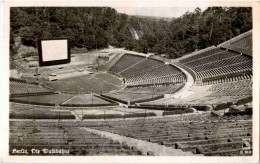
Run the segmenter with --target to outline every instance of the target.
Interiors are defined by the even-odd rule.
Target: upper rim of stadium
[[[240,52],[246,55],[252,56],[252,48],[253,44],[252,39],[252,30],[251,30],[247,32],[246,32],[223,43],[218,45],[218,47],[220,47],[228,49],[235,51]]]
[[[250,30],[246,32],[239,35],[224,42],[216,46],[211,46],[204,49],[199,50],[188,54],[176,59],[176,61],[181,61],[179,60],[185,59],[189,57],[194,56],[200,53],[205,52],[214,48],[218,48],[217,47],[233,51],[247,55],[252,57],[252,48],[253,44],[252,37],[252,30]]]

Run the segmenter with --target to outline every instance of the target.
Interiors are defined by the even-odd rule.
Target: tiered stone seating
[[[46,88],[41,87],[41,86],[36,84],[30,83],[19,81],[12,81],[11,79],[9,86],[10,84],[10,93],[11,97],[13,95],[21,95],[25,94],[25,95],[29,94],[46,93],[52,93],[52,91]]]
[[[142,56],[133,55],[129,54],[124,54],[116,63],[115,65],[111,67],[109,71],[113,73],[117,74],[124,78],[125,78],[125,82],[127,86],[130,85],[135,85],[156,84],[164,83],[177,82],[185,82],[186,78],[185,74],[175,67],[174,66],[165,64],[164,62],[159,60],[150,58],[146,58]]]
[[[198,85],[206,85],[219,84],[224,83],[222,84],[236,81],[243,80],[252,79],[252,74],[242,74],[244,75],[235,76],[227,78],[221,78],[217,79],[204,82],[200,84],[195,84]]]
[[[209,56],[204,57],[194,60],[192,60],[184,64],[190,67],[196,67],[200,65],[204,65],[218,60],[221,60],[234,57],[238,57],[238,54],[231,52],[222,50],[221,52],[215,53]]]
[[[220,47],[234,51],[238,52],[251,56],[253,56],[252,51],[253,42],[252,35],[252,30],[249,31],[244,33],[221,44],[218,46]]]
[[[252,95],[252,91],[251,80],[249,79],[247,80],[241,80],[233,82],[225,83],[216,84],[212,86],[209,90],[210,91],[214,92],[207,96],[210,97],[215,97],[232,96],[248,96]]]
[[[252,58],[248,56],[237,53],[232,51],[227,51],[222,50],[219,48],[214,48],[216,49],[209,50],[205,52],[198,54],[182,60],[179,61],[183,63],[183,64],[187,66],[193,70],[197,73],[197,78],[202,80],[204,79],[221,76],[232,74],[252,71]]]
[[[227,41],[221,44],[217,47],[213,47],[209,49],[205,49],[197,53],[192,54],[188,57],[180,59],[179,62],[192,69],[196,74],[196,81],[203,81],[203,82],[219,78],[228,77],[234,75],[241,75],[245,73],[249,73],[252,72],[252,30],[251,30]]]
[[[171,94],[176,92],[184,86],[184,84],[168,84],[164,85],[157,85],[145,86],[129,87],[125,88],[124,91],[124,92],[131,93],[135,93],[152,94]]]
[[[136,85],[153,84],[157,84],[171,82],[184,82],[186,81],[186,77],[184,73],[182,72],[177,68],[173,66],[169,65],[163,65],[163,66],[152,69],[151,70],[146,72],[126,79],[126,85]]]
[[[186,151],[191,151],[195,154],[214,155],[241,155],[239,150],[243,149],[242,148],[242,139],[247,138],[252,139],[252,123],[251,121],[252,117],[247,115],[236,117],[217,117],[219,118],[212,117],[208,114],[193,114],[180,117],[176,117],[157,119],[137,120],[132,120],[112,122],[108,122],[105,124],[97,124],[95,125],[91,124],[91,127],[97,129],[114,133],[126,136],[157,143],[161,144]],[[86,127],[90,125],[85,124]]]
[[[225,66],[218,68],[213,68],[208,70],[202,71],[198,73],[198,78],[203,79],[210,78],[218,76],[222,76],[236,74],[240,74],[247,73],[252,71],[252,61],[243,61],[232,64],[227,62],[228,61],[223,61],[224,64],[225,62]]]
[[[68,155],[122,155],[140,155],[141,153],[135,149],[130,149],[127,145],[122,145],[116,142],[101,136],[88,132],[80,128],[85,127],[105,131],[125,136],[156,143],[184,151],[190,151],[196,154],[203,154],[207,156],[217,156],[222,155],[224,156],[245,155],[241,154],[243,139],[252,140],[252,116],[248,115],[227,116],[219,117],[211,116],[210,113],[204,113],[202,114],[193,114],[171,117],[151,119],[118,120],[102,122],[94,121],[71,123],[73,122],[55,122],[43,121],[39,122],[25,121],[22,122],[10,121],[10,138],[9,142],[10,148],[10,153],[13,148],[17,149],[22,148],[29,150],[32,148],[45,148],[49,149],[56,148],[68,149],[70,153]]]
[[[253,34],[249,35],[236,41],[230,44],[233,46],[238,47],[241,49],[247,50],[248,49],[252,49],[253,44],[252,42],[253,38],[252,40],[252,35]]]
[[[126,88],[123,90],[111,93],[102,94],[103,96],[123,103],[129,104],[140,102],[149,101],[161,98],[163,94],[172,94],[176,92],[184,86],[183,83],[186,82],[186,76],[181,70],[174,66],[153,58],[145,58],[145,57],[128,54],[124,54],[117,62],[109,71],[113,73],[117,74],[124,78],[126,86],[138,87],[139,90],[135,92],[132,91],[137,89],[133,88]],[[149,87],[152,85],[156,85],[156,87]],[[179,85],[172,85],[174,84],[181,84]]]
[[[160,66],[164,65],[164,63],[160,61],[152,59],[148,59],[150,58],[147,59],[142,61],[138,63],[134,66],[127,69],[121,72],[120,74],[122,77],[126,77],[135,76],[135,75],[143,73],[150,70],[154,68],[160,67]]]
[[[17,155],[12,153],[12,149],[20,149],[22,148],[28,151],[29,154],[31,154],[31,148],[42,150],[43,149],[62,149],[67,150],[68,153],[62,154],[44,154],[41,150],[41,154],[32,154],[35,155],[141,155],[141,152],[135,149],[130,149],[127,145],[121,144],[105,137],[100,136],[96,134],[91,133],[79,128],[63,126],[63,123],[57,122],[50,122],[52,123],[44,122],[10,122],[10,139],[9,143],[10,147],[10,155]]]
[[[221,53],[222,51],[222,50],[218,48],[214,48],[209,50],[208,51],[197,54],[186,58],[180,60],[179,62],[184,63],[199,59],[205,57],[209,56],[213,54]]]
[[[246,75],[244,76],[240,76],[223,79],[215,80],[217,81],[206,82],[201,85],[197,85],[192,87],[193,94],[189,96],[182,99],[178,99],[168,98],[145,103],[142,104],[158,105],[162,104],[175,105],[184,105],[188,104],[193,105],[215,105],[221,103],[236,102],[237,100],[252,96],[252,86],[251,77],[250,75]]]
[[[103,94],[105,97],[118,101],[122,103],[129,104],[139,103],[141,102],[150,101],[162,98],[164,94],[171,94],[175,93],[185,86],[185,84],[159,84],[159,85],[139,86],[132,87],[128,87],[120,91],[109,93]]]
[[[118,73],[128,68],[133,65],[138,63],[143,60],[145,60],[145,57],[134,55],[128,54],[123,55],[118,61],[117,61],[115,65],[111,67],[109,71],[113,73]]]

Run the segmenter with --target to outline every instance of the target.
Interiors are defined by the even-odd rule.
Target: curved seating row
[[[155,105],[166,104],[181,104],[185,105],[188,104],[197,105],[202,104],[206,105],[213,104],[227,103],[231,102],[235,102],[241,99],[252,96],[252,85],[251,76],[247,76],[250,78],[248,79],[238,78],[234,78],[234,80],[227,79],[220,81],[205,84],[201,85],[193,85],[192,90],[193,94],[187,97],[180,99],[166,98],[161,100],[157,100],[152,102],[142,103],[145,104],[151,104]]]
[[[57,149],[63,149],[64,154],[54,153],[45,153],[42,150],[39,155],[66,155],[64,156],[73,155],[143,155],[139,150],[130,148],[125,144],[120,143],[99,135],[91,133],[82,129],[73,127],[67,127],[62,125],[62,123],[56,124],[55,123],[51,125],[46,122],[39,123],[30,121],[31,122],[14,122],[10,121],[10,132],[9,149],[10,155],[18,155],[12,151],[14,149],[22,149],[27,150],[30,155],[35,155],[30,151],[32,148],[40,150],[45,149],[50,149],[48,150]],[[24,154],[25,156],[29,154]]]
[[[10,80],[9,86],[10,88],[10,96],[20,96],[34,94],[49,93],[49,94],[54,92],[49,89],[45,88],[44,88],[41,86],[36,84],[24,82],[22,81],[16,81]]]

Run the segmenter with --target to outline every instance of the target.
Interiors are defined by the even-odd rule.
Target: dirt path
[[[149,142],[136,139],[115,134],[108,132],[98,130],[87,128],[83,127],[85,128],[80,128],[85,130],[99,135],[104,136],[113,140],[121,143],[125,142],[129,147],[135,147],[143,153],[143,155],[147,155],[147,152],[153,152],[154,155],[159,156],[191,156],[194,154],[190,152],[183,152],[183,151],[179,149],[175,149],[154,143]]]
[[[76,97],[77,96],[72,96],[72,97],[68,99],[62,103],[60,104],[64,104],[69,101]]]
[[[82,120],[82,115],[80,118],[79,114],[78,116],[74,110],[70,112],[74,115],[75,115],[75,119],[78,120]]]

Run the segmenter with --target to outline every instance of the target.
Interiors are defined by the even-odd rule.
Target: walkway
[[[172,97],[181,99],[186,97],[192,94],[194,92],[190,91],[190,89],[194,83],[194,80],[192,76],[185,70],[180,67],[178,67],[178,66],[173,63],[175,62],[171,62],[171,64],[178,68],[186,75],[187,81],[185,84],[185,85],[182,89],[175,93],[171,95],[168,96],[171,97]]]
[[[174,149],[170,147],[165,147],[167,146],[156,144],[158,143],[153,143],[141,140],[136,139],[115,134],[108,132],[98,130],[87,128],[83,127],[85,128],[80,128],[85,130],[99,135],[104,136],[113,140],[116,141],[120,142],[122,145],[122,143],[126,143],[129,147],[135,147],[143,153],[143,155],[147,155],[148,152],[153,152],[153,155],[160,156],[191,156],[194,154],[191,152],[183,152],[182,150],[178,149]]]

